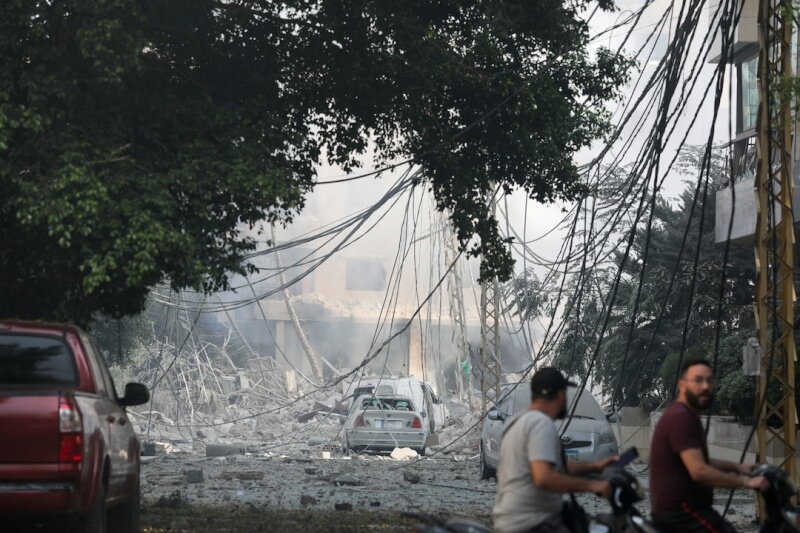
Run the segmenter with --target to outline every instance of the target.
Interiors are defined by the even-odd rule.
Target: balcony
[[[733,187],[727,187],[718,191],[716,195],[715,228],[715,242],[719,244],[727,240],[732,210],[735,197],[735,211],[733,215],[733,223],[730,229],[730,239],[732,243],[739,244],[752,245],[754,241],[757,210],[757,201],[755,187],[756,156],[755,137],[752,131],[738,137],[732,147],[732,155],[734,180]],[[800,220],[800,203],[796,194],[792,201],[795,224]],[[800,167],[795,163],[793,174],[795,190],[799,185]],[[779,207],[775,206],[776,216],[780,216]]]

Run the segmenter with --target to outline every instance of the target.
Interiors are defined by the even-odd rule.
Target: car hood
[[[566,426],[566,433],[580,432],[581,433],[599,433],[604,430],[611,431],[610,424],[605,420],[588,419],[578,418],[573,418],[567,426],[567,420],[560,421],[556,421],[556,426],[560,435]]]

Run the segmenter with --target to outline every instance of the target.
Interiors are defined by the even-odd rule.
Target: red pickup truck
[[[118,399],[113,382],[102,356],[89,335],[76,326],[0,320],[0,524],[8,525],[13,521],[34,522],[62,531],[127,533],[139,531],[139,489],[140,445],[125,412],[125,407],[146,403],[150,397],[147,388],[139,383],[127,383],[124,397]]]

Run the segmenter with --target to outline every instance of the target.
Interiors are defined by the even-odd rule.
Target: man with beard
[[[685,533],[700,532],[734,532],[733,528],[713,508],[713,487],[728,488],[746,488],[765,491],[768,483],[763,476],[749,477],[753,465],[729,462],[709,458],[704,429],[701,422],[701,413],[710,407],[713,401],[714,379],[712,367],[706,360],[687,361],[682,367],[678,387],[678,398],[664,412],[657,424],[651,441],[650,460],[650,489],[651,509],[654,523],[660,531]]]
[[[572,385],[556,368],[546,367],[535,373],[531,380],[531,390],[532,402],[529,408],[508,420],[503,430],[497,476],[496,503],[493,510],[494,528],[498,533],[521,532],[554,533],[568,533],[569,529],[562,520],[563,494],[578,492],[590,492],[608,498],[612,489],[607,481],[586,479],[578,476],[600,471],[616,458],[612,457],[596,462],[569,462],[565,468],[560,438],[554,420],[565,417],[567,413],[567,386]]]

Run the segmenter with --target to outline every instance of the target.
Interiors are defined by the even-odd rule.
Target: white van
[[[438,433],[447,423],[449,414],[445,405],[428,384],[413,377],[396,377],[355,378],[345,390],[348,397],[357,397],[363,394],[373,394],[377,396],[405,396],[411,398],[414,404],[419,407],[420,411],[429,423],[430,433]]]

